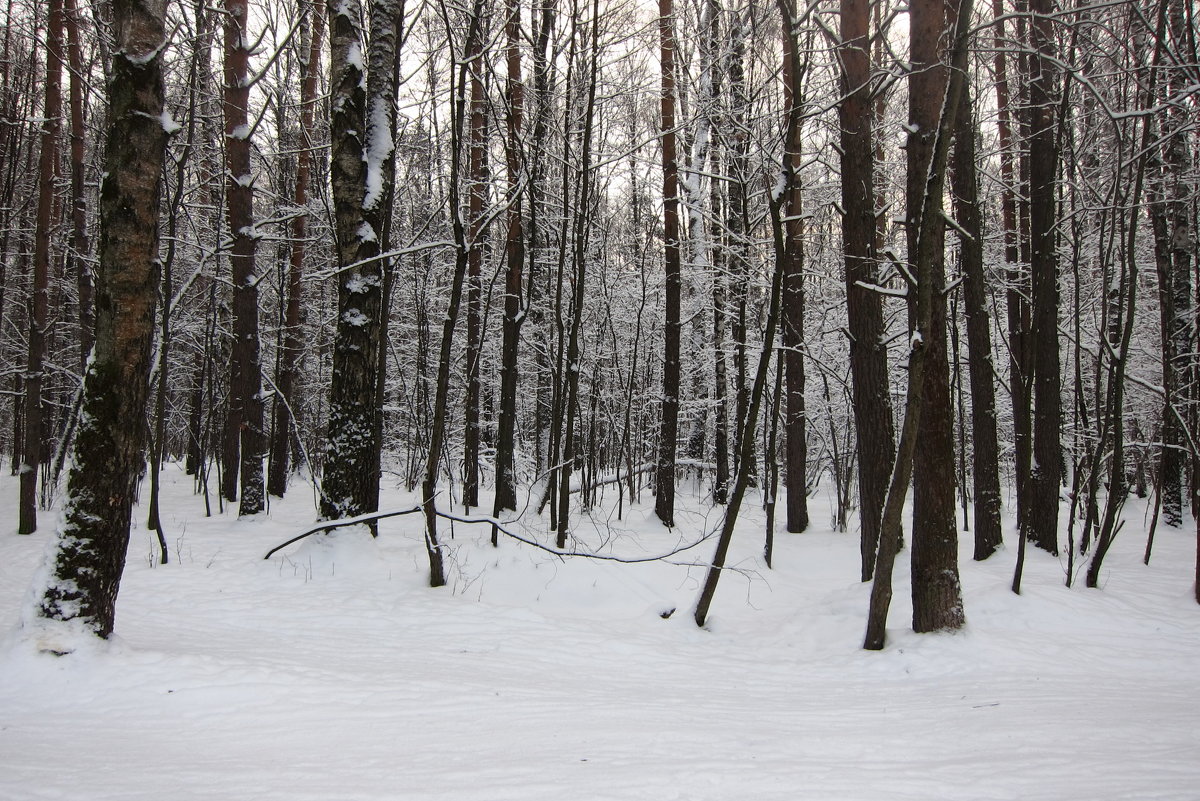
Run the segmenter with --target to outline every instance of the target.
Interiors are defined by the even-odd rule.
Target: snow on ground
[[[1194,532],[1160,529],[1153,564],[1141,566],[1143,507],[1132,502],[1099,591],[1064,587],[1061,560],[1031,550],[1022,598],[1009,592],[1014,546],[977,565],[961,547],[968,628],[955,635],[916,635],[909,631],[907,552],[900,557],[887,651],[861,652],[869,585],[859,584],[857,536],[828,531],[828,502],[814,498],[814,532],[777,536],[775,570],[761,564],[763,513],[746,509],[730,561],[742,571],[724,575],[707,630],[696,629],[689,615],[704,571],[696,566],[558,560],[509,540],[493,551],[484,528],[455,525],[450,587],[431,590],[416,516],[384,521],[377,541],[359,529],[307,540],[264,562],[261,555],[313,522],[312,491],[299,484],[261,520],[208,517],[188,478],[172,466],[164,475],[172,564],[158,567],[140,509],[118,605],[117,638],[62,659],[40,654],[14,629],[0,644],[0,799],[240,800],[447,799],[462,801],[857,799],[1079,801],[1200,799],[1200,610],[1192,599]],[[662,552],[717,525],[719,517],[681,490],[680,527],[671,534],[655,523],[649,494],[621,522],[607,512],[578,524],[579,546],[632,556]],[[34,537],[15,536],[17,482],[0,478],[0,617],[14,625],[48,538],[50,514]],[[699,563],[711,556],[711,541],[672,560]],[[383,505],[401,508],[413,499],[392,491]]]

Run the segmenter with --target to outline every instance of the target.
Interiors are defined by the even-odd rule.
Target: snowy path
[[[886,652],[860,652],[868,587],[858,584],[854,536],[822,533],[777,537],[777,571],[752,562],[761,540],[761,516],[751,511],[734,550],[758,576],[725,576],[709,632],[695,629],[688,614],[701,573],[697,568],[556,561],[509,542],[496,552],[458,529],[456,588],[426,589],[415,518],[385,525],[378,541],[356,532],[299,543],[268,563],[260,555],[313,519],[303,488],[264,521],[205,520],[185,478],[174,473],[168,496],[175,562],[152,567],[146,532],[135,533],[118,612],[118,640],[110,647],[61,659],[38,655],[12,634],[0,649],[0,799],[442,799],[490,801],[556,799],[753,800],[1190,799],[1200,799],[1200,610],[1190,601],[1191,535],[1162,530],[1152,566],[1137,564],[1142,545],[1131,532],[1113,550],[1104,591],[1063,588],[1059,560],[1033,553],[1021,599],[1008,593],[1013,549],[984,564],[963,561],[969,630],[954,636],[906,633],[908,585],[898,582]],[[48,535],[21,538],[0,536],[0,613],[13,622]],[[673,542],[640,506],[613,547],[654,551]],[[0,482],[0,503],[15,502],[15,482]],[[674,605],[680,612],[664,621],[656,613]]]

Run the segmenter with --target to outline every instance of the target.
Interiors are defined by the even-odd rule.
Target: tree
[[[1029,144],[1031,273],[1032,277],[1032,327],[1034,366],[1033,466],[1030,475],[1029,537],[1038,547],[1057,555],[1059,495],[1061,457],[1060,432],[1062,420],[1058,318],[1059,298],[1058,283],[1056,178],[1058,169],[1057,108],[1052,95],[1054,75],[1054,43],[1050,0],[1030,0],[1032,49],[1028,57],[1030,138]]]
[[[967,47],[973,0],[960,0],[955,18],[948,80],[944,82],[943,100],[928,151],[926,176],[918,213],[913,225],[917,233],[915,252],[909,255],[915,267],[915,312],[911,318],[909,373],[903,424],[893,473],[883,511],[878,558],[871,594],[864,649],[881,650],[885,643],[887,614],[892,594],[892,571],[899,546],[902,512],[912,474],[924,407],[927,368],[934,321],[935,264],[939,263],[943,221],[942,202],[950,144],[965,82]],[[914,558],[914,629],[928,631],[931,624],[940,624],[938,628],[958,628],[964,621],[957,576],[931,580],[919,573],[926,568]],[[936,0],[920,11],[919,21],[925,25],[933,24],[933,42],[940,41],[945,17],[939,9],[933,19],[927,14],[940,6]],[[918,614],[917,581],[927,582],[932,592],[920,600],[926,608]],[[930,556],[940,556],[935,550]]]
[[[377,510],[379,493],[378,396],[384,280],[381,255],[391,210],[393,171],[388,165],[394,149],[396,66],[404,3],[384,0],[370,4],[370,46],[366,65],[362,59],[362,41],[358,28],[359,4],[352,0],[330,8],[332,99],[330,106],[331,176],[335,208],[338,295],[325,466],[321,497],[321,515],[330,520]]]
[[[807,434],[806,430],[804,354],[804,261],[803,242],[804,222],[799,172],[801,161],[802,86],[805,69],[800,57],[801,45],[796,34],[794,14],[790,0],[781,5],[781,13],[786,9],[783,42],[784,105],[795,125],[789,127],[785,135],[783,162],[788,181],[782,207],[785,251],[782,255],[784,267],[781,321],[783,352],[782,360],[786,373],[786,410],[785,414],[787,501],[786,530],[794,533],[803,532],[808,526]]]
[[[870,288],[876,281],[878,257],[875,246],[876,216],[874,189],[870,64],[868,46],[869,3],[864,0],[841,0],[839,55],[842,69],[841,80],[842,99],[838,106],[841,137],[842,251],[844,260],[855,426],[858,439],[861,537],[861,580],[869,581],[874,572],[883,507],[894,458],[894,429],[887,371],[887,357],[881,297]]]
[[[54,206],[54,181],[57,171],[58,146],[61,124],[61,80],[63,57],[63,0],[50,0],[47,7],[46,73],[40,142],[37,207],[34,240],[32,300],[30,305],[27,367],[24,377],[25,404],[24,411],[25,423],[20,480],[18,534],[32,534],[37,528],[37,489],[43,454],[43,387],[47,329],[49,317],[49,288],[51,229]]]
[[[308,234],[308,215],[305,209],[308,198],[311,171],[314,110],[317,102],[318,69],[321,62],[325,17],[317,3],[313,3],[304,12],[308,37],[308,51],[301,60],[300,71],[301,80],[299,133],[301,142],[296,157],[296,174],[293,200],[296,210],[292,223],[285,318],[276,397],[274,402],[267,488],[271,495],[282,498],[286,490],[293,419],[292,407],[298,368],[303,349],[302,334],[300,330],[304,263]]]
[[[226,427],[224,497],[232,502],[238,495],[235,486],[240,489],[239,516],[258,514],[266,508],[263,478],[264,420],[258,322],[258,277],[255,264],[257,241],[260,235],[255,226],[254,209],[254,177],[251,162],[251,129],[249,119],[249,58],[253,44],[248,37],[249,13],[247,0],[225,0],[223,105],[226,160],[226,215],[232,242],[229,258],[232,271],[233,297],[233,337],[229,413]]]
[[[114,607],[125,559],[133,499],[144,452],[144,426],[136,424],[145,415],[158,274],[158,224],[161,173],[166,139],[163,111],[162,48],[165,42],[166,1],[112,0],[115,44],[110,75],[105,177],[100,191],[99,269],[96,290],[96,344],[84,383],[83,421],[77,435],[64,512],[53,551],[49,581],[39,591],[35,617],[79,627],[84,631],[106,639],[113,631]],[[41,647],[58,652],[71,649],[69,642],[48,638]]]
[[[987,305],[987,286],[984,265],[982,211],[980,206],[976,168],[975,127],[970,92],[966,88],[959,111],[953,151],[952,180],[955,212],[960,230],[960,262],[963,279],[972,408],[973,485],[974,491],[974,559],[987,559],[1002,543],[999,457],[990,320]]]
[[[659,28],[661,77],[660,120],[663,178],[664,307],[664,353],[661,406],[661,421],[656,471],[656,491],[655,514],[668,527],[674,525],[675,470],[678,429],[680,382],[680,317],[681,271],[677,145],[676,139],[675,58],[676,49],[673,0],[659,0]]]
[[[928,259],[918,267],[929,293],[926,325],[911,324],[922,335],[921,358],[923,364],[922,407],[917,435],[922,445],[914,451],[912,562],[913,626],[918,633],[959,627],[964,624],[958,571],[953,434],[953,413],[948,366],[943,224],[921,225],[925,215],[942,218],[944,175],[931,187],[930,174],[943,115],[955,121],[966,78],[960,80],[953,107],[946,106],[947,69],[937,48],[948,29],[945,0],[916,0],[910,6],[910,52],[913,69],[909,76],[909,133],[905,148],[908,161],[906,204],[909,261]],[[956,126],[951,123],[943,136],[950,137]],[[910,304],[910,314],[916,316],[916,304]],[[937,197],[926,197],[926,192],[938,192]],[[944,173],[945,163],[936,167]]]
[[[505,241],[505,270],[501,372],[495,470],[495,495],[493,515],[498,517],[503,510],[516,510],[517,504],[514,458],[517,408],[518,352],[521,328],[525,318],[522,301],[525,236],[522,218],[522,199],[526,190],[521,184],[525,169],[521,141],[524,107],[524,89],[521,72],[521,20],[519,0],[506,0],[507,14],[505,25],[506,47],[506,67],[507,133],[505,148],[508,189],[508,205]],[[497,544],[497,532],[493,530],[493,545]]]

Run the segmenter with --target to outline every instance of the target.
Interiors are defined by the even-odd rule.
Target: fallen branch
[[[460,515],[435,509],[436,517],[462,523],[490,525],[512,539],[563,559],[567,557],[577,557],[631,564],[659,561],[678,566],[695,567],[713,567],[708,563],[669,562],[671,557],[691,549],[711,538],[711,533],[698,540],[681,545],[665,553],[641,557],[629,557],[580,551],[558,549],[512,531],[507,527],[509,523],[489,515]],[[265,561],[282,549],[312,535],[389,518],[419,513],[423,511],[421,504],[407,508],[367,513],[353,517],[330,521],[324,521],[271,549],[264,556]]]

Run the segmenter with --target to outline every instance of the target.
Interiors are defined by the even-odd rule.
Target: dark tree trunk
[[[71,130],[70,142],[72,235],[66,270],[68,276],[75,275],[78,296],[79,314],[79,365],[81,374],[85,371],[87,359],[94,341],[93,331],[94,327],[92,271],[88,264],[87,208],[85,194],[85,178],[84,147],[85,141],[83,93],[84,81],[79,15],[75,0],[65,0],[64,24],[66,33],[69,69],[69,99]]]
[[[956,217],[962,229],[960,240],[960,261],[963,278],[972,415],[974,514],[974,560],[987,559],[1002,543],[999,455],[993,375],[994,369],[984,267],[982,216],[978,198],[978,184],[975,161],[975,125],[970,93],[965,89],[959,112],[953,155],[952,180]]]
[[[993,40],[995,45],[994,68],[996,77],[997,123],[1001,182],[1001,217],[1008,288],[1006,292],[1007,327],[1009,354],[1009,380],[1014,432],[1014,475],[1017,524],[1023,530],[1022,522],[1027,511],[1027,492],[1025,488],[1031,463],[1032,416],[1030,402],[1030,364],[1027,352],[1030,325],[1028,307],[1028,277],[1022,262],[1019,244],[1021,233],[1017,200],[1018,169],[1014,163],[1017,151],[1012,128],[1013,114],[1006,53],[1010,44],[1005,38],[1003,0],[993,0],[992,6],[995,28]],[[1022,536],[1020,548],[1025,544]]]
[[[958,628],[964,623],[958,569],[953,432],[953,407],[950,387],[947,348],[943,213],[942,196],[927,197],[931,161],[942,113],[954,116],[958,108],[943,110],[942,101],[946,94],[947,70],[937,49],[947,28],[947,8],[944,0],[915,0],[910,6],[911,61],[915,67],[909,77],[909,135],[907,141],[907,226],[909,253],[929,261],[920,265],[922,281],[929,280],[928,326],[912,325],[923,337],[923,383],[919,386],[923,396],[918,435],[921,446],[914,451],[912,561],[913,628],[917,633]],[[940,219],[922,228],[922,217],[928,213]],[[909,307],[915,319],[915,305]]]
[[[300,142],[296,165],[296,178],[293,201],[297,213],[292,224],[283,337],[273,414],[267,489],[271,495],[282,498],[286,492],[291,450],[295,382],[304,345],[300,328],[304,262],[308,234],[307,201],[311,170],[314,110],[317,102],[317,78],[321,62],[325,14],[315,2],[307,12],[308,46],[307,59],[301,63],[300,120],[299,124]]]
[[[25,396],[23,445],[20,477],[18,534],[30,534],[37,530],[37,486],[43,458],[43,397],[45,341],[49,316],[49,287],[51,226],[54,207],[54,180],[57,171],[58,141],[61,124],[61,80],[63,57],[63,0],[50,0],[47,7],[46,54],[44,101],[41,124],[37,211],[35,220],[32,295],[30,307],[27,364],[23,383]]]
[[[249,54],[253,44],[246,29],[249,22],[247,0],[225,0],[225,19],[224,110],[227,178],[226,189],[226,213],[232,244],[230,255],[233,290],[233,341],[230,383],[230,420],[226,435],[237,439],[238,461],[225,463],[227,473],[238,472],[240,495],[239,516],[257,514],[265,509],[263,473],[264,427],[258,323],[258,299],[255,257],[257,239],[253,207],[253,177],[248,109],[249,99]],[[226,452],[232,455],[235,446],[227,443]],[[231,486],[233,480],[227,474],[226,487]]]
[[[113,629],[115,602],[126,555],[132,503],[144,452],[144,426],[130,423],[145,416],[158,274],[158,222],[161,172],[166,137],[161,120],[163,97],[160,50],[164,41],[165,2],[112,1],[117,45],[111,71],[105,176],[100,195],[99,269],[96,298],[96,346],[84,385],[83,420],[78,433],[68,481],[68,499],[52,561],[53,576],[37,603],[40,618],[57,621],[77,621],[97,636],[108,637]],[[65,645],[48,638],[40,646],[57,652]]]
[[[681,269],[677,148],[675,126],[675,44],[673,0],[659,0],[659,29],[662,89],[660,106],[663,176],[663,228],[665,271],[664,297],[665,313],[663,388],[661,403],[661,421],[656,472],[656,516],[667,526],[674,526],[675,469],[680,387]]]
[[[524,319],[522,301],[523,268],[525,251],[520,182],[523,168],[521,137],[524,107],[524,87],[522,83],[520,45],[520,3],[516,0],[507,0],[506,39],[507,44],[506,57],[507,74],[505,87],[508,109],[506,151],[506,164],[509,186],[505,256],[506,261],[503,336],[501,356],[501,380],[495,470],[495,498],[493,514],[498,517],[503,510],[517,510],[517,500],[514,467],[518,370],[517,360],[521,327]],[[493,530],[493,545],[497,544],[497,532]]]
[[[870,581],[874,571],[883,506],[894,459],[894,433],[881,300],[880,295],[861,284],[876,284],[875,215],[870,67],[868,51],[869,3],[864,0],[841,0],[841,54],[843,99],[838,109],[841,132],[842,160],[842,230],[855,426],[858,438],[861,533],[861,580]]]
[[[944,81],[942,112],[935,120],[933,139],[928,145],[926,178],[915,222],[916,244],[911,260],[916,268],[914,329],[910,337],[909,377],[902,430],[898,447],[896,464],[884,506],[878,560],[871,596],[864,649],[877,650],[884,648],[887,616],[892,594],[892,572],[900,538],[902,512],[914,464],[925,408],[926,372],[933,334],[935,294],[939,285],[934,279],[934,265],[939,261],[944,225],[942,206],[946,170],[957,109],[964,89],[972,0],[961,0],[956,13],[948,81]],[[965,623],[956,564],[952,575],[931,578],[925,573],[931,560],[941,557],[949,543],[923,542],[926,552],[919,564],[916,555],[918,538],[929,536],[914,528],[913,584],[914,628],[919,631],[959,628]],[[938,42],[945,28],[941,0],[932,1],[938,22],[931,41]],[[913,7],[917,17],[912,40],[915,46],[930,17]],[[953,516],[953,490],[948,505]],[[952,451],[948,456],[952,471]]]
[[[482,74],[483,43],[476,38],[473,50],[468,53],[471,88],[470,105],[468,194],[467,269],[466,337],[465,358],[465,384],[463,503],[467,510],[478,506],[480,435],[480,362],[482,342],[482,265],[486,247],[483,214],[487,190],[487,105]]]
[[[1053,8],[1050,0],[1030,0],[1032,42],[1033,47],[1029,56],[1030,72],[1030,233],[1031,253],[1034,378],[1033,462],[1030,477],[1029,538],[1039,547],[1057,556],[1061,448],[1059,440],[1062,420],[1060,392],[1061,381],[1058,336],[1058,261],[1056,247],[1056,176],[1058,161],[1056,106],[1052,98],[1054,43],[1051,15]]]
[[[782,255],[784,267],[781,319],[783,354],[782,363],[786,373],[785,436],[786,496],[786,529],[792,533],[804,532],[809,523],[807,500],[807,447],[804,358],[802,350],[804,343],[804,229],[801,187],[799,173],[801,158],[804,66],[794,24],[785,25],[783,40],[784,107],[788,110],[788,119],[796,122],[785,132],[783,164],[787,183],[782,206],[785,251]],[[794,16],[791,0],[784,0],[780,8]]]

